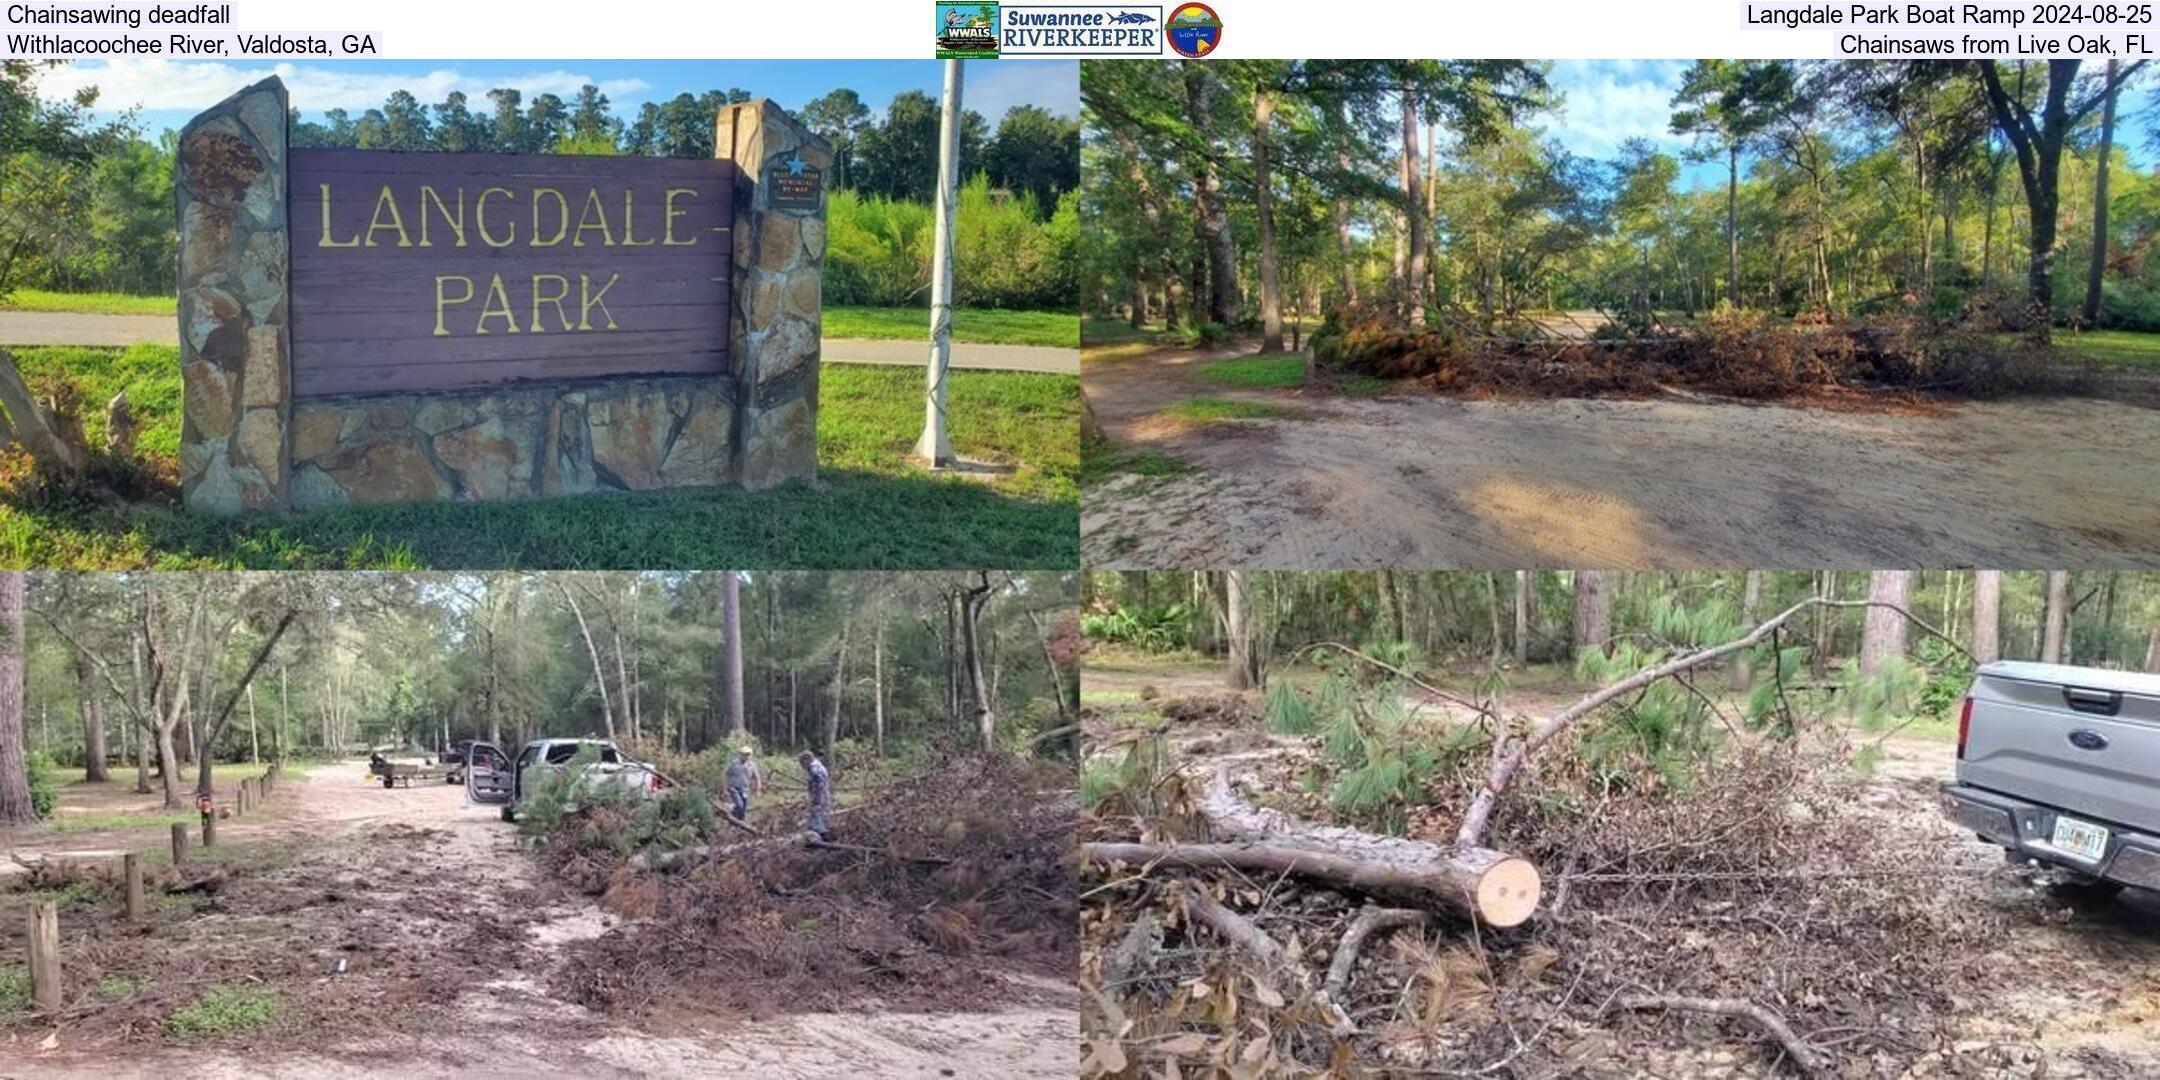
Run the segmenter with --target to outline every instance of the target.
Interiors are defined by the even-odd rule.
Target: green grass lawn
[[[1304,358],[1297,354],[1260,355],[1217,361],[1201,367],[1197,373],[1201,378],[1223,385],[1247,389],[1286,389],[1302,383],[1306,375]]]
[[[2073,353],[2087,357],[2102,364],[2113,365],[2160,368],[2160,334],[2143,333],[2130,331],[2092,331],[2073,335],[2066,333],[2056,335],[2055,342]]]
[[[972,343],[1077,348],[1080,340],[1080,320],[1076,314],[1055,312],[958,309],[953,316],[954,340]],[[929,309],[857,307],[829,305],[823,311],[822,334],[825,338],[929,341]]]
[[[922,422],[922,373],[909,367],[831,364],[821,374],[818,483],[770,490],[636,493],[494,503],[435,503],[358,507],[226,519],[191,516],[175,508],[0,504],[0,566],[76,569],[159,568],[405,569],[786,567],[923,569],[993,566],[1006,569],[1069,567],[1078,562],[1079,380],[1068,375],[955,370],[950,382],[950,438],[963,458],[1015,466],[997,475],[938,476],[907,459]],[[61,348],[16,350],[17,360],[34,386],[65,370],[97,406],[87,410],[92,443],[101,438],[102,401],[126,385],[142,428],[140,446],[170,470],[178,442],[180,384],[175,348],[138,345],[129,349]]]
[[[1202,423],[1224,420],[1267,419],[1281,416],[1285,410],[1275,404],[1214,397],[1196,397],[1180,403],[1164,411],[1170,415]]]
[[[0,310],[12,310],[93,314],[152,315],[176,316],[176,296],[146,296],[116,293],[66,293],[32,289],[16,289],[0,302]]]

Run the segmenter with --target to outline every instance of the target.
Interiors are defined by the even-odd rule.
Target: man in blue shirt
[[[814,752],[805,750],[799,757],[807,778],[809,806],[807,828],[821,840],[829,840],[829,820],[832,808],[832,796],[828,769]]]

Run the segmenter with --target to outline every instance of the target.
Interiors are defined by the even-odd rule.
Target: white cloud
[[[1641,137],[1671,151],[1683,146],[1684,140],[1670,133],[1671,98],[1680,85],[1686,66],[1683,62],[1658,61],[1564,62],[1556,63],[1550,77],[1554,86],[1565,92],[1565,110],[1550,126],[1550,133],[1572,152],[1594,157],[1613,157],[1626,139]]]
[[[559,69],[519,75],[475,76],[448,67],[420,73],[335,70],[287,63],[250,67],[214,62],[180,62],[153,59],[101,64],[70,64],[52,71],[40,80],[40,92],[55,97],[70,95],[81,86],[97,85],[101,111],[138,107],[148,111],[173,110],[191,113],[207,108],[239,88],[274,74],[285,81],[293,106],[309,114],[340,107],[355,112],[379,106],[393,90],[406,89],[427,105],[442,101],[451,91],[463,91],[481,108],[486,90],[507,86],[521,90],[528,97],[550,91],[568,100],[587,82],[596,85],[620,106],[627,101],[638,100],[651,86],[639,78],[603,80]]]
[[[962,97],[966,107],[980,113],[994,126],[1011,106],[1024,104],[1036,105],[1062,117],[1076,117],[1079,111],[1078,68],[1076,61],[1017,61],[967,65]]]

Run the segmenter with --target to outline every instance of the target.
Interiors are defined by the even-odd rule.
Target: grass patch
[[[1078,562],[1079,382],[1073,375],[955,370],[949,383],[950,437],[963,457],[1017,466],[997,477],[937,476],[909,459],[922,423],[922,372],[907,367],[832,364],[820,373],[819,480],[772,490],[632,493],[490,503],[438,503],[332,508],[303,513],[222,519],[191,516],[172,506],[115,510],[83,505],[0,505],[0,566],[58,569],[488,569],[521,568],[637,569],[735,565],[780,568],[895,569],[1068,567]],[[52,348],[17,351],[25,372],[67,372],[90,398],[126,384],[144,430],[140,445],[169,472],[178,444],[180,381],[175,347],[138,345],[127,349]]]
[[[1373,397],[1390,392],[1395,387],[1391,381],[1368,375],[1350,375],[1337,380],[1331,388],[1340,395],[1355,397]]]
[[[53,832],[64,833],[116,831],[139,829],[168,830],[174,823],[194,823],[200,816],[194,811],[160,811],[153,813],[100,812],[76,813],[56,813],[47,822]]]
[[[2055,341],[2070,352],[2102,364],[2160,369],[2160,335],[2127,331],[2093,331],[2074,335],[2059,335]]]
[[[1299,385],[1306,378],[1305,361],[1301,354],[1260,355],[1217,361],[1202,366],[1197,373],[1201,378],[1223,385],[1249,389],[1285,389]]]
[[[1080,474],[1081,484],[1093,486],[1122,475],[1133,475],[1155,478],[1169,478],[1197,472],[1197,468],[1175,457],[1155,450],[1137,449],[1110,449],[1089,453],[1082,463]]]
[[[1072,313],[961,308],[953,312],[953,337],[958,342],[1076,348],[1081,340],[1080,318]],[[822,334],[825,338],[929,341],[930,309],[866,307],[827,305],[822,312]]]
[[[1269,403],[1210,397],[1198,397],[1181,402],[1165,411],[1170,415],[1201,423],[1229,420],[1269,419],[1281,416],[1285,411],[1282,407]]]
[[[177,1010],[168,1021],[168,1028],[173,1034],[184,1038],[225,1036],[259,1030],[276,1020],[284,1005],[277,993],[266,988],[222,984],[210,988],[196,1004]]]
[[[0,310],[10,310],[90,314],[157,315],[176,317],[176,297],[171,295],[139,295],[116,293],[66,293],[35,289],[16,289],[0,302]]]
[[[69,346],[21,347],[10,350],[26,382],[35,391],[44,392],[67,380],[79,389],[86,436],[92,446],[101,445],[105,436],[104,405],[118,392],[126,390],[138,425],[137,447],[145,457],[176,457],[180,438],[182,382],[176,345],[135,345],[122,348]]]
[[[117,1000],[134,996],[153,985],[154,981],[146,976],[134,976],[117,973],[102,975],[93,987],[93,992],[97,997],[107,1000]]]
[[[30,1006],[30,978],[27,966],[19,964],[0,965],[0,1016],[22,1012]]]

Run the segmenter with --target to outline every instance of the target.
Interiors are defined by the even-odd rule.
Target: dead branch
[[[1964,651],[1956,642],[1900,605],[1868,600],[1837,600],[1814,596],[1787,608],[1740,637],[1720,645],[1681,654],[1588,693],[1537,724],[1528,734],[1518,739],[1502,738],[1495,742],[1491,772],[1468,806],[1456,837],[1458,848],[1479,847],[1497,802],[1524,765],[1546,743],[1584,717],[1622,697],[1645,688],[1662,679],[1685,673],[1759,644],[1800,613],[1816,607],[1883,607],[1894,611],[1924,631]]]
[[[1697,1012],[1750,1021],[1776,1040],[1804,1076],[1822,1075],[1825,1067],[1813,1048],[1777,1014],[1753,1002],[1739,999],[1709,998],[1672,995],[1624,995],[1614,1000],[1615,1007],[1630,1010],[1656,1010]]]
[[[1195,888],[1185,890],[1185,907],[1188,914],[1209,927],[1225,940],[1243,949],[1260,961],[1270,973],[1284,966],[1286,959],[1282,946],[1249,920],[1216,901],[1203,890]]]
[[[1426,912],[1412,909],[1386,908],[1367,905],[1355,918],[1338,945],[1323,986],[1331,1000],[1341,1001],[1363,944],[1372,934],[1389,929],[1423,925],[1429,920]]]

